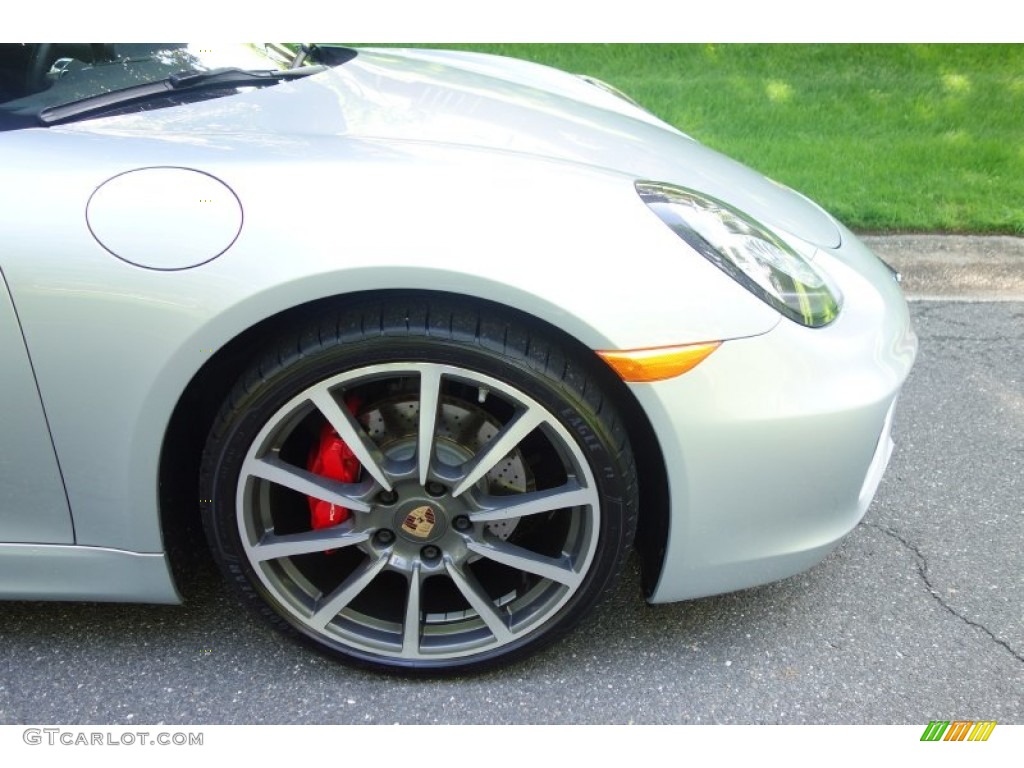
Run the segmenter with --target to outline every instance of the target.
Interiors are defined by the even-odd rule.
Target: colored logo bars
[[[925,741],[987,741],[996,725],[996,721],[931,721],[926,728],[920,740]]]

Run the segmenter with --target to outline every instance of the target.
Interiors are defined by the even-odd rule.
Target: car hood
[[[677,184],[723,200],[770,225],[820,247],[838,247],[842,237],[833,219],[805,197],[706,147],[629,102],[581,78],[554,69],[509,58],[461,52],[363,48],[352,61],[301,81],[174,109],[157,110],[101,120],[109,127],[179,134],[225,132],[288,135],[330,134],[370,139],[471,147],[593,166],[637,178]]]
[[[572,74],[503,57],[442,51],[366,50],[348,65],[335,69],[336,81],[349,108],[345,110],[346,131],[356,135],[409,140],[464,144],[594,165],[640,178],[669,182],[694,189],[728,202],[762,221],[825,248],[839,246],[840,234],[832,219],[811,201],[697,142],[639,108]]]

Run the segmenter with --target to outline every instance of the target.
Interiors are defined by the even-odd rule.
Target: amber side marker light
[[[598,355],[626,382],[652,382],[664,380],[678,376],[694,368],[710,355],[720,346],[722,342],[712,342],[691,345],[620,351],[597,351]]]

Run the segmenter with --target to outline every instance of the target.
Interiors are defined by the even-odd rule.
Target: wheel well
[[[240,377],[260,356],[263,348],[285,333],[337,309],[342,303],[373,299],[379,301],[397,301],[435,297],[474,302],[483,311],[490,307],[515,316],[522,322],[543,329],[550,337],[559,339],[575,358],[589,364],[589,372],[612,397],[624,421],[636,461],[640,499],[636,547],[640,556],[644,593],[650,595],[660,575],[668,533],[668,486],[664,461],[655,433],[641,406],[625,384],[590,349],[560,329],[532,315],[482,299],[437,292],[409,291],[381,291],[332,297],[297,306],[266,319],[245,330],[219,349],[196,373],[180,397],[173,412],[162,445],[159,473],[159,505],[163,539],[177,584],[187,598],[198,585],[195,576],[201,565],[211,563],[200,520],[198,480],[201,458],[207,436],[221,406]]]

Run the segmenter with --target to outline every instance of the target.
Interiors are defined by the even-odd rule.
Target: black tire
[[[558,341],[519,317],[491,310],[480,311],[447,301],[394,295],[384,303],[361,303],[297,331],[243,376],[222,408],[208,439],[201,470],[204,527],[218,563],[243,600],[283,632],[305,639],[347,663],[389,670],[455,672],[501,665],[546,647],[575,626],[611,588],[622,568],[635,531],[637,504],[634,464],[625,431],[608,396],[594,383],[603,374],[585,354],[567,355]],[[332,450],[352,450],[359,459],[358,476],[325,481],[316,461]],[[313,531],[313,510],[321,498],[330,522]]]

